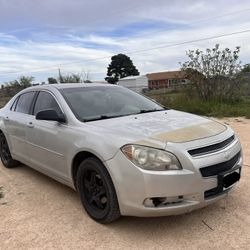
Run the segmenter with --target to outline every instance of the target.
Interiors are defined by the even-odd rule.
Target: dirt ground
[[[203,209],[195,211],[189,214],[179,216],[152,218],[142,218],[124,217],[111,225],[100,225],[91,220],[83,209],[77,194],[69,188],[25,166],[9,170],[0,166],[0,185],[5,198],[0,199],[0,249],[129,249],[245,249],[250,249],[250,131],[250,121],[242,118],[229,118],[223,120],[235,129],[239,136],[243,145],[244,157],[244,168],[241,180],[233,192],[229,194],[228,198]]]

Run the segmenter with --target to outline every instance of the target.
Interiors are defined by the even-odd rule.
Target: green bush
[[[167,94],[155,95],[149,95],[149,96],[165,106],[170,108],[201,115],[219,117],[228,117],[245,116],[246,118],[250,118],[250,99],[246,99],[238,98],[230,101],[222,100],[216,100],[204,101],[199,98],[195,96],[190,95],[186,93],[165,93]]]

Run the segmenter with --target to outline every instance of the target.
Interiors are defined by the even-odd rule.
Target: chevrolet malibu
[[[0,154],[3,165],[7,168],[12,168],[22,163],[35,169],[78,191],[83,206],[88,214],[96,221],[102,223],[109,223],[117,219],[122,215],[131,216],[161,216],[185,213],[212,203],[224,197],[233,188],[240,178],[242,163],[242,154],[240,141],[230,127],[207,118],[166,108],[147,98],[123,87],[103,84],[58,84],[32,87],[22,91],[12,98],[0,112]]]

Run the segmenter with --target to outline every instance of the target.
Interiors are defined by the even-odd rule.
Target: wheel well
[[[95,155],[87,151],[83,151],[78,153],[77,153],[74,158],[73,160],[72,167],[72,176],[75,188],[77,189],[76,182],[77,172],[80,165],[82,161],[88,158],[93,157],[97,158],[97,159],[99,158]]]

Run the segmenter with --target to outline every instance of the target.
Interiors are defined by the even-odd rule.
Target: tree
[[[242,72],[245,73],[250,73],[250,64],[245,64],[243,67]]]
[[[32,86],[32,82],[33,82],[35,78],[31,76],[22,76],[17,79],[9,82],[6,82],[4,88],[5,92],[7,95],[8,96],[13,96],[23,89],[27,88],[28,87]]]
[[[249,98],[250,94],[250,84],[249,86],[250,78],[250,64],[245,64],[242,69],[242,70],[239,75],[241,76],[244,83],[244,94],[248,96]]]
[[[81,75],[79,74],[72,74],[64,75],[62,74],[60,68],[59,70],[59,79],[58,79],[60,83],[80,83],[81,81]]]
[[[79,74],[69,74],[67,75],[61,75],[59,79],[60,79],[60,83],[79,83],[81,82],[81,78]]]
[[[49,77],[48,79],[48,83],[51,84],[57,84],[57,79],[53,78],[54,77]]]
[[[220,99],[229,99],[233,97],[236,92],[241,86],[241,78],[239,77],[241,69],[241,65],[239,61],[238,62],[239,57],[240,47],[236,47],[235,51],[231,51],[228,47],[220,51],[219,46],[217,43],[214,48],[208,49],[204,52],[198,49],[196,50],[191,50],[187,52],[187,56],[189,57],[189,61],[181,64],[182,68],[186,73],[187,78],[192,82],[198,94],[203,100]]]
[[[17,79],[13,81],[9,81],[11,82],[7,83],[7,86],[14,87],[19,87],[24,89],[25,88],[32,86],[32,82],[33,82],[35,78],[31,76],[22,76]]]
[[[111,57],[111,62],[108,67],[107,70],[107,77],[104,79],[108,82],[112,84],[113,84],[117,83],[120,78],[123,78],[129,76],[135,76],[139,75],[139,71],[137,69],[133,64],[132,60],[126,55],[122,54],[118,54]]]
[[[21,87],[26,88],[31,86],[33,81],[34,81],[35,78],[31,76],[30,77],[28,76],[21,76],[19,79],[19,83]]]

